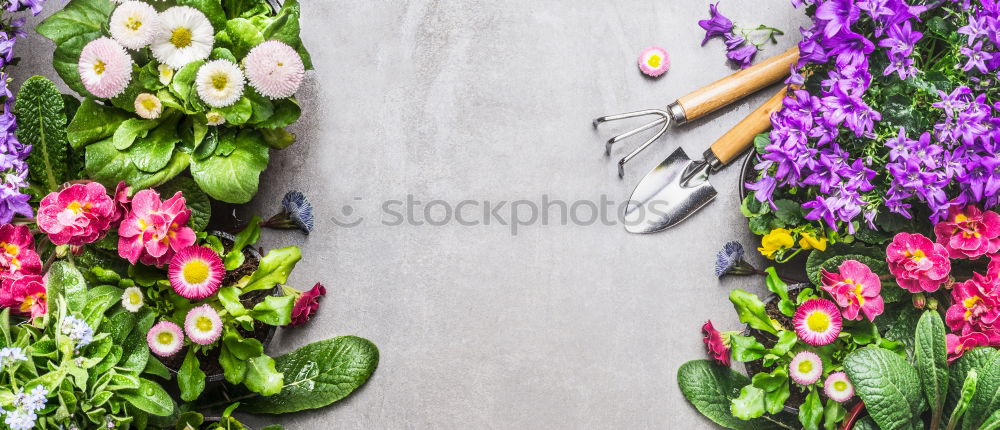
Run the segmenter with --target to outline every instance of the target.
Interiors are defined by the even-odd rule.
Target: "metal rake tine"
[[[664,115],[663,119],[664,123],[660,130],[654,135],[626,156],[619,160],[618,165],[619,175],[620,179],[624,177],[624,167],[626,163],[632,159],[658,139],[668,130],[670,123],[670,116],[664,111],[658,111]],[[653,128],[644,126],[644,129]]]
[[[606,155],[610,155],[611,153],[612,146],[617,143],[632,136],[657,126],[667,121],[667,118],[659,118],[659,119],[629,131],[613,137],[606,142]]]

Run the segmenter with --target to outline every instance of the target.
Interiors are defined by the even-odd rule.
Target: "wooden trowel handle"
[[[798,47],[793,47],[783,53],[726,77],[693,92],[678,99],[676,103],[683,108],[686,121],[694,120],[743,98],[757,91],[773,84],[781,80],[789,74],[791,66],[798,61],[799,55]]]
[[[780,110],[788,90],[788,86],[783,86],[781,90],[762,105],[752,112],[745,118],[711,145],[710,149],[723,166],[735,159],[751,145],[755,136],[766,131],[771,128],[770,116]]]

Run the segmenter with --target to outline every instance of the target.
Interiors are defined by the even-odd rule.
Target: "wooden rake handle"
[[[735,159],[751,145],[756,135],[765,132],[771,128],[770,116],[782,108],[784,99],[788,90],[788,86],[783,86],[780,91],[746,117],[711,145],[710,149],[723,167]]]
[[[794,47],[776,56],[726,77],[682,97],[675,102],[683,108],[686,121],[694,120],[743,98],[755,92],[780,81],[790,73],[791,66],[799,60],[799,47]]]

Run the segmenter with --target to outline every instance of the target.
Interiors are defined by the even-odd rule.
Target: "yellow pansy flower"
[[[794,246],[795,242],[790,230],[781,228],[777,228],[768,233],[762,238],[761,245],[757,250],[769,259],[774,259],[777,252],[781,250],[790,248]]]
[[[807,232],[802,232],[799,242],[800,247],[805,250],[815,249],[821,251],[825,251],[826,247],[827,247],[828,239],[825,237],[818,238],[811,233]]]

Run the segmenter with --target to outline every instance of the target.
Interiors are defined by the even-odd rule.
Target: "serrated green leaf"
[[[56,191],[68,179],[67,164],[69,147],[66,132],[67,119],[65,114],[62,95],[51,81],[43,77],[37,76],[30,78],[23,83],[14,102],[14,112],[18,122],[16,134],[21,143],[32,146],[32,150],[28,158],[29,176],[31,182],[45,187],[48,192]]]
[[[367,381],[377,367],[379,356],[378,349],[368,340],[352,336],[343,336],[312,343],[275,359],[275,369],[284,375],[284,384],[279,393],[269,397],[259,397],[248,400],[240,410],[252,413],[280,414],[323,407],[344,398]]]
[[[857,393],[865,403],[869,413],[880,427],[886,430],[922,428],[921,414],[927,409],[927,402],[923,395],[917,370],[897,354],[885,349],[874,347],[865,347],[850,353],[844,360],[845,370]]]

